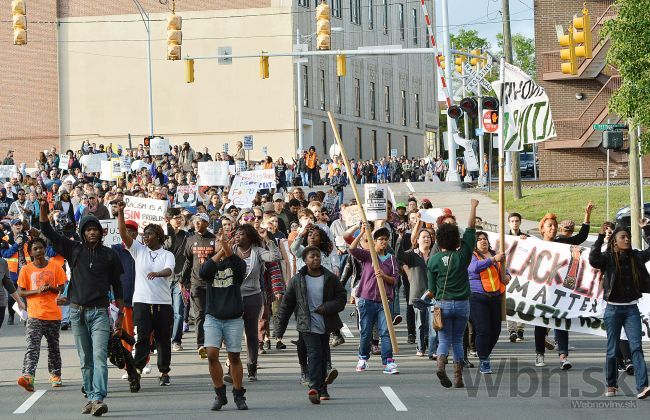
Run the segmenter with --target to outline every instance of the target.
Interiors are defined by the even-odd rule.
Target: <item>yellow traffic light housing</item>
[[[13,24],[14,42],[13,40],[14,45],[24,45],[27,43],[26,28],[27,24],[26,19],[26,5],[24,0],[13,0],[11,4],[12,6]]]
[[[174,13],[167,18],[167,60],[181,60],[182,31],[182,18]]]
[[[592,41],[590,17],[588,9],[585,6],[582,12],[582,16],[574,17],[573,21],[574,31],[573,36],[575,44],[581,44],[576,46],[575,51],[576,56],[589,59],[592,58]]]
[[[316,18],[317,28],[316,32],[317,36],[317,50],[330,50],[331,46],[330,38],[331,34],[330,13],[330,8],[327,4],[325,0],[321,0],[321,2],[316,9]]]
[[[187,59],[185,60],[186,68],[186,83],[194,83],[195,80],[194,75],[194,59]]]
[[[346,56],[344,55],[337,55],[336,59],[337,69],[337,76],[343,77],[346,76]]]
[[[439,56],[438,54],[439,64],[440,62],[440,67],[444,70],[446,67],[445,56],[441,54]]]
[[[482,61],[482,59],[474,57],[473,56],[470,60],[470,64],[473,66],[475,66],[478,64]],[[480,49],[476,49],[469,52],[473,55],[481,55],[482,51]]]
[[[561,73],[566,74],[577,75],[576,48],[575,41],[573,37],[573,28],[571,25],[568,29],[567,34],[560,37],[559,42],[562,47],[567,47],[560,50],[560,59],[567,62],[561,63]]]
[[[455,64],[455,71],[461,74],[463,73],[463,69],[462,66],[463,62],[467,60],[467,57],[463,55],[456,55],[454,62]]]
[[[260,77],[263,79],[268,79],[269,77],[269,57],[267,56],[264,56],[260,57]]]

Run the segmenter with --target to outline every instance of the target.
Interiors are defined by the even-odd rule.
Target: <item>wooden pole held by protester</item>
[[[352,172],[343,143],[341,139],[332,113],[328,111],[328,117],[338,145],[339,145],[346,170],[347,176],[358,204],[361,210],[361,214],[364,224],[368,223],[365,211],[357,189],[355,181],[352,176]],[[383,281],[377,278],[377,283],[381,298],[384,312],[392,346],[393,354],[399,354],[399,350],[392,321],[392,318]],[[379,260],[376,252],[371,230],[366,228],[366,234],[368,242],[368,247],[371,255],[372,263],[375,272],[380,270]]]

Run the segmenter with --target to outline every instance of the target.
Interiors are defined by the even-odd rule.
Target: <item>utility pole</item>
[[[509,0],[502,0],[503,37],[504,56],[507,63],[513,63],[513,56],[511,38],[510,18],[509,9]],[[519,154],[518,150],[513,152],[510,152],[511,158],[512,188],[513,186],[513,198],[517,200],[522,198],[521,174],[520,169]],[[503,123],[504,117],[500,115],[500,123]]]
[[[642,216],[641,209],[643,205],[641,202],[641,189],[639,172],[640,162],[637,130],[633,121],[629,121],[629,166],[630,188],[630,223],[632,238],[632,246],[636,249],[641,249],[641,230],[638,223]]]

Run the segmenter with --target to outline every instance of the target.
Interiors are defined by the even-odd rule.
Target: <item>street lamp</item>
[[[298,149],[303,152],[304,146],[303,127],[302,122],[303,118],[302,114],[303,100],[303,92],[301,68],[300,69],[301,60],[295,60],[296,67],[297,87],[297,107],[298,141]],[[309,39],[317,34],[315,32],[308,35],[301,36],[300,32],[298,27],[296,30],[296,44],[301,46],[301,39]],[[332,27],[329,32],[342,32],[344,28],[340,27]]]
[[[141,4],[139,0],[133,0],[133,2],[141,16],[147,33],[147,53],[148,75],[148,93],[149,115],[149,123],[150,135],[154,136],[153,108],[152,89],[152,69],[151,46],[151,23],[150,16]]]

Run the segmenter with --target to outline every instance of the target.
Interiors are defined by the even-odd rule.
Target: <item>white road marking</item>
[[[392,389],[391,387],[385,386],[381,386],[380,388],[384,393],[385,395],[397,411],[408,411],[407,407],[406,407]]]
[[[351,331],[348,326],[344,323],[343,324],[343,328],[342,326],[341,331],[346,338],[352,338],[354,337]]]
[[[24,403],[13,412],[13,414],[23,414],[27,412],[36,402],[36,401],[46,393],[46,390],[39,390],[33,393]]]

